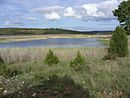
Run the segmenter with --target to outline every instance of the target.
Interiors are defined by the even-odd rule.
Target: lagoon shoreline
[[[53,38],[93,38],[106,39],[110,39],[111,37],[111,35],[91,35],[77,34],[47,34],[45,35],[1,35],[0,38],[0,43],[3,42],[1,43],[5,42],[20,41],[24,41],[35,40],[39,40]]]

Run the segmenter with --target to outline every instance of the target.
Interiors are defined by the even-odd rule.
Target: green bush
[[[109,47],[108,49],[108,54],[102,59],[105,60],[115,60],[117,57],[115,53],[111,54],[113,53],[109,51],[111,51]]]
[[[3,64],[1,64],[0,67],[0,76],[5,76],[6,74],[6,66]]]
[[[12,77],[18,75],[18,74],[22,74],[23,72],[16,70],[12,70],[6,67],[6,65],[2,64],[4,65],[0,65],[0,76],[8,77]]]
[[[5,66],[3,58],[2,58],[0,54],[0,76],[6,75],[5,74],[6,70],[6,66]]]
[[[108,55],[104,58],[109,59],[115,59],[117,57],[124,57],[128,55],[128,38],[126,34],[124,29],[118,26],[114,32],[113,31],[112,37],[110,41],[110,48],[108,50]]]
[[[7,77],[11,77],[24,73],[21,71],[16,69],[12,69],[6,68],[6,75]]]
[[[16,75],[23,73],[22,72],[17,70],[16,69],[12,70],[6,67],[5,63],[2,57],[0,55],[0,76],[8,77],[12,77]]]
[[[45,63],[45,64],[49,65],[58,64],[59,62],[58,57],[55,55],[54,55],[52,50],[50,48],[49,51],[46,56],[44,61]]]
[[[78,71],[82,69],[85,65],[85,58],[81,56],[80,51],[78,51],[77,54],[76,58],[70,62],[70,67],[74,68],[77,72]]]
[[[1,56],[0,54],[0,65],[5,63],[2,57]]]

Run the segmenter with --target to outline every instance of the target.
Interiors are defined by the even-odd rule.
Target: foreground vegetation
[[[104,61],[103,58],[107,53],[107,49],[105,48],[74,48],[76,49],[70,48],[55,48],[51,49],[58,58],[59,62],[54,64],[49,64],[49,65],[45,63],[46,54],[47,54],[49,49],[47,48],[29,48],[25,49],[19,48],[15,48],[17,49],[0,49],[1,57],[3,58],[6,68],[10,71],[6,71],[6,76],[4,76],[4,75],[0,77],[0,98],[4,97],[9,98],[23,98],[23,96],[26,98],[33,98],[31,97],[40,98],[44,98],[42,97],[49,98],[129,98],[130,84],[130,55],[126,57],[120,58],[115,59],[117,60],[108,60]],[[75,65],[79,64],[80,63],[84,65],[79,69],[81,70],[75,70]],[[82,62],[78,62],[74,63],[76,59],[81,59]],[[77,58],[76,56],[77,53]],[[81,58],[83,57],[84,59]]]

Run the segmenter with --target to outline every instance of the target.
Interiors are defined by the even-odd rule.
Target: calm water
[[[57,38],[51,39],[52,38],[48,39],[36,40],[26,41],[10,42],[4,43],[0,43],[0,48],[14,48],[19,47],[19,48],[23,47],[21,48],[36,47],[102,47],[102,44],[95,38]]]

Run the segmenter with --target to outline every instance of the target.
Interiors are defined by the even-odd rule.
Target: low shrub
[[[5,66],[3,58],[2,58],[0,54],[0,76],[4,76],[6,72],[6,66]]]
[[[8,69],[7,67],[6,72],[6,76],[11,77],[24,73],[22,71],[15,69]]]
[[[23,73],[22,72],[15,69],[12,70],[6,67],[5,63],[1,56],[0,57],[0,76],[8,77],[12,77],[16,75]]]
[[[2,57],[1,56],[0,54],[0,65],[5,63]]]
[[[70,67],[74,68],[77,72],[78,71],[82,69],[85,65],[85,58],[81,56],[80,51],[78,51],[77,54],[76,58],[70,62]]]
[[[102,59],[105,60],[115,60],[117,58],[116,54],[111,54],[109,51],[108,53],[110,54],[104,55],[106,56]],[[108,52],[110,49],[109,47]]]
[[[0,76],[5,76],[6,74],[6,70],[7,72],[6,67],[4,64],[1,64],[0,67]]]
[[[50,48],[49,51],[46,56],[44,61],[45,63],[45,64],[49,65],[58,64],[59,62],[58,57],[55,55],[54,55],[52,50]]]
[[[1,65],[0,66],[0,76],[8,77],[12,77],[23,73],[22,71],[14,70],[7,68],[5,64]]]

